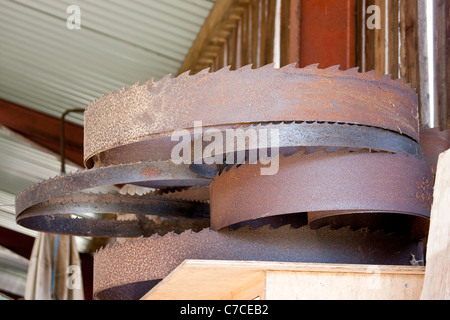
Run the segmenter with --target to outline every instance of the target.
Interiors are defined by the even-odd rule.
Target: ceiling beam
[[[60,155],[60,126],[61,120],[57,118],[32,110],[4,100],[0,99],[0,124],[22,135],[41,146],[54,152]],[[83,166],[83,127],[78,125],[66,122],[65,125],[65,155],[66,159],[80,166]]]
[[[30,259],[33,243],[34,245],[34,237],[29,236],[0,226],[0,244],[3,246],[25,258]]]
[[[202,26],[196,38],[177,73],[180,74],[189,70],[195,73],[195,68],[199,61],[202,57],[203,53],[208,51],[209,46],[215,46],[223,40],[223,36],[217,39],[217,35],[226,28],[224,26],[231,20],[239,19],[239,14],[234,14],[239,12],[242,13],[242,7],[248,5],[248,0],[217,0],[211,10],[208,16]],[[225,33],[226,38],[230,33]]]

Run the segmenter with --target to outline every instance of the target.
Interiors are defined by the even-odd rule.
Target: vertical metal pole
[[[61,117],[60,126],[60,149],[61,167],[60,172],[62,175],[66,173],[65,168],[65,118],[68,114],[73,112],[78,113],[82,113],[86,110],[82,109],[69,109],[64,112]]]

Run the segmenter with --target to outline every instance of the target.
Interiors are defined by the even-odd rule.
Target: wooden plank
[[[290,63],[289,58],[289,52],[290,42],[289,44],[290,36],[290,0],[281,0],[280,27],[280,68]],[[296,60],[291,62],[297,62]]]
[[[380,20],[381,28],[379,29],[375,28],[375,69],[378,75],[384,75],[386,68],[386,36],[385,38],[386,32],[386,0],[375,0],[375,5],[380,8]]]
[[[228,46],[230,60],[231,70],[235,70],[237,67],[237,53],[238,55],[237,48],[238,32],[238,28],[236,27],[232,32],[230,36],[229,48]]]
[[[239,263],[195,260],[186,260],[181,264],[142,298],[142,300],[230,300],[234,299],[239,300],[248,300],[260,297],[264,297],[265,285],[265,275],[264,271],[253,268],[242,268]],[[220,268],[220,275],[217,268]]]
[[[290,0],[289,28],[288,63],[292,63],[296,62],[299,63],[300,59],[300,0]]]
[[[365,37],[362,36],[365,34],[365,10],[366,10],[365,6],[365,2],[361,0],[362,1],[356,1],[355,15],[356,17],[356,25],[355,46],[356,62],[356,66],[359,67],[360,72],[364,72],[365,68],[364,63],[365,59],[364,54],[365,56],[364,44],[365,46]]]
[[[242,57],[242,53],[243,49],[242,45],[243,41],[242,39],[243,35],[243,19],[239,19],[238,21],[237,19],[236,37],[235,50],[236,60],[236,64],[235,68],[237,69],[243,66]]]
[[[419,82],[420,84],[419,73],[418,36],[418,27],[417,23],[418,15],[418,9],[417,0],[400,0],[400,15],[401,43],[401,77],[405,83],[410,83],[413,88],[417,89],[418,94],[420,94]]]
[[[399,58],[400,54],[399,49],[399,18],[399,0],[388,0],[388,56],[387,58],[388,62],[388,72],[394,80],[399,77]]]
[[[259,67],[258,61],[259,51],[258,45],[259,41],[259,31],[260,27],[259,22],[259,1],[257,0],[253,0],[250,2],[251,20],[251,31],[250,29],[251,35],[251,61],[253,65],[253,69]]]
[[[372,300],[419,300],[423,282],[423,275],[416,275],[397,273],[383,273],[375,267],[371,272],[360,273],[346,272],[328,272],[320,270],[316,272],[272,271],[266,273],[266,300],[272,300]]]
[[[275,27],[276,5],[276,0],[268,0],[266,11],[266,27],[267,27],[266,31],[265,52],[265,64],[269,64],[274,62],[274,41]]]
[[[448,0],[446,3],[446,20],[445,18],[446,24],[446,50],[447,54],[446,55],[447,59],[446,64],[447,75],[446,79],[446,83],[447,93],[450,89],[450,4]],[[450,130],[450,97],[447,96],[447,124],[446,128]]]
[[[446,14],[448,14],[446,7],[450,6],[447,0],[434,0],[434,35],[435,43],[434,41],[435,64],[435,94],[436,106],[435,111],[436,117],[435,126],[441,127],[441,130],[446,129],[447,125],[449,104],[448,91],[449,89],[447,79],[449,65],[447,65],[448,59],[447,45],[449,41],[447,32],[449,27],[449,23],[446,19]]]
[[[446,3],[446,20],[445,18],[446,24],[446,50],[447,54],[446,55],[447,59],[446,64],[447,75],[446,79],[446,83],[447,93],[450,89],[450,4],[448,0]],[[446,128],[450,130],[450,97],[447,96],[447,124]]]
[[[267,39],[267,14],[266,16],[267,8],[267,0],[260,0],[259,5],[259,13],[260,19],[259,26],[260,24],[259,43],[259,65],[262,66],[266,64],[266,51],[265,49],[266,45],[265,43]]]
[[[249,25],[250,13],[249,15],[250,10],[248,6],[242,16],[241,31],[241,44],[240,48],[241,60],[241,66],[244,66],[250,64],[249,53],[250,52],[249,47],[250,47],[249,42],[250,38],[249,33]]]
[[[367,18],[368,20],[367,8],[375,4],[375,0],[366,0],[366,14],[364,23],[365,29],[365,41],[364,45],[365,51],[365,72],[375,70],[375,29],[369,29],[367,26]]]
[[[426,300],[433,299],[450,299],[450,149],[439,156],[433,197],[434,197],[431,211],[430,222],[430,229],[427,243],[426,264],[426,269],[423,289],[421,298]]]
[[[217,58],[217,70],[218,70],[224,67],[224,53],[225,47],[223,44],[220,48]]]
[[[208,300],[223,299],[253,299],[257,297],[261,299],[290,299],[294,298],[321,299],[420,299],[425,267],[415,266],[349,265],[279,262],[237,261],[199,260],[186,260],[141,299],[147,300],[160,299],[204,299]]]

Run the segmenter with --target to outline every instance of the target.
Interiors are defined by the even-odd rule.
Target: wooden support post
[[[433,28],[434,32],[434,50],[435,80],[435,121],[434,126],[438,127],[442,130],[446,129],[448,124],[450,103],[448,91],[450,90],[449,86],[450,66],[449,49],[450,43],[450,4],[448,0],[434,0],[434,24]]]
[[[387,53],[388,66],[387,70],[393,79],[399,78],[399,21],[398,17],[399,13],[399,0],[388,0],[388,55]]]
[[[426,300],[433,299],[450,299],[450,150],[440,154],[437,168],[433,202],[430,219],[430,229],[427,243],[426,264],[426,269],[424,283],[421,298]]]
[[[419,86],[420,79],[419,74],[420,74],[419,70],[418,39],[418,26],[417,22],[418,14],[418,5],[417,0],[400,0],[400,18],[401,40],[401,77],[406,83],[410,83],[413,88],[417,89],[417,92],[420,93]]]
[[[387,64],[386,57],[386,25],[386,0],[375,0],[375,5],[380,8],[380,24],[381,28],[379,29],[375,28],[374,32],[375,34],[375,57],[374,55],[375,63],[375,69],[378,75],[382,75],[386,74],[386,62]]]

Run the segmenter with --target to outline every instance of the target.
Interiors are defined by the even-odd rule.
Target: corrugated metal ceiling
[[[0,5],[0,98],[54,116],[59,117],[65,110],[73,108],[84,108],[93,100],[123,86],[129,86],[138,81],[142,83],[153,77],[158,79],[169,73],[176,73],[209,12],[214,2],[205,0],[173,0],[169,1],[157,0],[86,0],[82,1],[72,0],[3,0]],[[67,19],[71,16],[66,11],[70,5],[77,5],[80,9],[80,29],[71,30],[66,27]],[[83,122],[81,114],[70,114],[67,119],[81,125]]]
[[[2,0],[0,4],[0,98],[37,111],[59,118],[66,109],[85,108],[90,102],[111,91],[153,78],[158,79],[169,73],[176,74],[214,3],[212,0],[101,0]],[[59,158],[41,150],[4,130],[0,130],[0,225],[33,236],[35,232],[16,225],[13,206],[15,195],[30,185],[58,174],[60,169]],[[66,25],[69,15],[67,8],[71,5],[77,5],[80,9],[81,29],[69,30]],[[72,113],[65,119],[83,126],[83,115]],[[87,246],[86,240],[79,238],[80,252]],[[67,165],[67,171],[76,170],[74,166]]]

